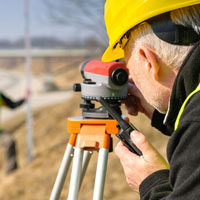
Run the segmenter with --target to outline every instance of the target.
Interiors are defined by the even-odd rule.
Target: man
[[[15,170],[17,169],[17,163],[16,148],[15,141],[10,133],[5,132],[2,128],[1,123],[0,125],[0,146],[1,146],[5,149],[6,157],[6,173],[9,174]],[[25,100],[23,99],[17,101],[13,101],[2,93],[1,91],[0,94],[0,107],[4,106],[9,108],[14,109],[20,106],[24,103]]]
[[[167,151],[168,164],[147,140],[143,134],[138,131],[131,132],[131,139],[142,152],[142,157],[132,153],[120,142],[115,149],[115,152],[120,159],[126,176],[127,181],[131,188],[140,193],[140,198],[146,200],[173,199],[200,199],[200,85],[200,1],[198,0],[142,0],[138,1],[128,0],[107,0],[105,6],[105,21],[108,34],[110,40],[108,48],[101,59],[104,61],[110,61],[123,58],[126,65],[129,70],[131,79],[129,86],[129,95],[126,105],[129,113],[136,116],[139,111],[147,115],[152,121],[152,125],[164,133],[170,136]]]

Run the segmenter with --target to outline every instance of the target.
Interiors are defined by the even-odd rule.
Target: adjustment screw
[[[79,83],[75,83],[73,86],[73,91],[78,92],[82,91],[81,90],[81,84]]]
[[[116,126],[120,131],[121,127],[118,123]]]

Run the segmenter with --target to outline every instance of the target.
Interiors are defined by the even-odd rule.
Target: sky
[[[0,28],[0,38],[15,38],[18,34],[18,36],[23,34],[23,29],[24,31],[23,24],[23,2],[20,0],[0,0]]]
[[[3,39],[15,40],[19,38],[24,36],[24,0],[0,0],[0,40]],[[62,39],[74,35],[73,30],[73,28],[66,28],[65,26],[57,25],[53,25],[48,21],[46,16],[44,15],[45,11],[45,8],[42,0],[29,0],[30,4],[30,28],[31,36],[42,36],[40,35],[49,36],[55,36]]]

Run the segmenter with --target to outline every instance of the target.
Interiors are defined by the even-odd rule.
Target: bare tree
[[[77,29],[77,34],[78,34],[80,30],[86,30],[92,34],[99,40],[100,40],[103,48],[108,45],[107,44],[108,40],[105,28],[103,13],[105,0],[52,0],[43,0],[45,5],[47,9],[48,15],[50,17],[51,21],[57,24],[63,24]]]

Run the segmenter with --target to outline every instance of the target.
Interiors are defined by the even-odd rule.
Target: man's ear
[[[145,69],[149,72],[150,72],[154,79],[157,80],[159,79],[159,76],[160,66],[157,59],[157,55],[149,48],[144,46],[140,48],[139,51],[140,56],[141,56],[145,63]]]

